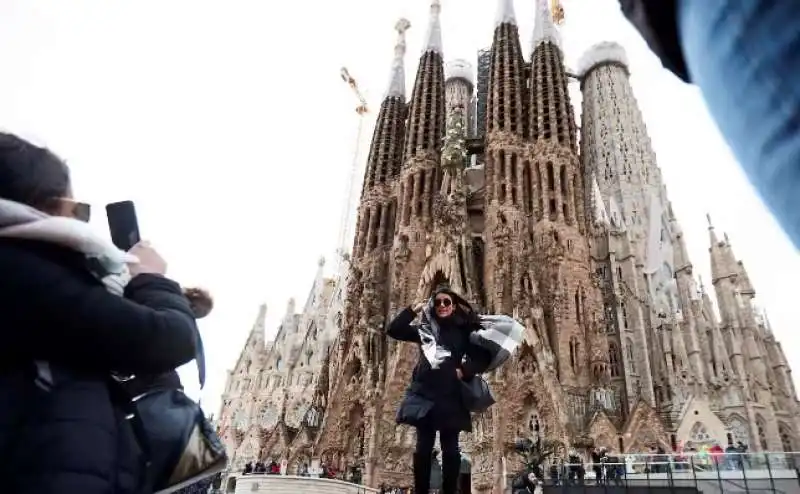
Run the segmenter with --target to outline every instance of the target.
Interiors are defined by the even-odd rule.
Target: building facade
[[[624,453],[741,441],[756,451],[798,450],[799,409],[790,369],[762,311],[753,302],[755,293],[742,262],[735,258],[730,241],[709,226],[712,279],[719,315],[706,288],[697,281],[629,81],[624,49],[613,43],[600,43],[583,56],[577,74],[583,94],[580,142],[570,97],[560,37],[545,0],[538,0],[531,47],[523,50],[512,0],[499,0],[492,47],[479,56],[477,94],[471,66],[459,60],[445,67],[439,0],[432,0],[428,29],[410,99],[406,95],[404,67],[406,23],[400,23],[388,90],[381,104],[366,168],[353,248],[346,272],[329,281],[318,276],[311,298],[299,316],[292,305],[274,341],[266,344],[258,324],[229,379],[220,416],[221,432],[237,463],[256,457],[284,462],[288,471],[302,464],[362,465],[367,484],[408,484],[414,430],[395,424],[394,415],[419,354],[415,346],[387,340],[382,329],[397,310],[426,297],[434,286],[446,283],[487,312],[513,315],[526,326],[525,340],[511,362],[488,377],[498,404],[474,418],[474,432],[463,435],[463,448],[471,457],[473,492],[499,492],[515,466],[514,439],[533,434],[538,423],[540,433],[569,447],[605,446]]]

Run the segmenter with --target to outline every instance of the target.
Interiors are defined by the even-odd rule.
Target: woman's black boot
[[[460,455],[456,455],[450,454],[446,455],[442,454],[442,489],[441,494],[456,494],[457,490],[461,460]]]
[[[429,494],[430,488],[431,466],[431,454],[423,455],[416,453],[413,456],[414,489],[415,494],[419,493],[424,494]]]

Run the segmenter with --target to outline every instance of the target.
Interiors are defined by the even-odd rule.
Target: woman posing
[[[459,432],[472,430],[470,413],[462,398],[462,380],[468,380],[488,367],[491,357],[488,351],[469,342],[470,333],[481,328],[479,319],[469,304],[456,294],[446,289],[437,289],[430,300],[402,310],[390,323],[387,330],[388,335],[397,340],[420,344],[420,356],[404,399],[397,413],[397,423],[415,426],[417,440],[413,458],[414,478],[414,492],[428,494],[430,487],[432,453],[437,431],[439,432],[442,458],[442,494],[455,494],[460,466]],[[411,324],[420,312],[423,312],[421,325]]]
[[[12,135],[0,133],[0,330],[3,342],[0,348],[0,474],[6,490],[19,494],[140,494],[144,486],[144,462],[121,403],[109,384],[112,372],[127,375],[162,375],[195,358],[200,341],[192,306],[177,283],[165,277],[166,262],[148,243],[140,243],[128,253],[121,252],[87,225],[89,208],[73,198],[69,171],[65,163],[51,152]]]

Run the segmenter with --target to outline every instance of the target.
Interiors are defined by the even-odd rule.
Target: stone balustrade
[[[378,490],[334,479],[327,479],[312,477],[284,475],[264,475],[255,474],[237,476],[234,494],[296,494],[300,493],[307,494],[377,494]]]

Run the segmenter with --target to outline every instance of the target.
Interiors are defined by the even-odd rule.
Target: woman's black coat
[[[469,333],[481,328],[476,321],[456,326],[441,325],[439,344],[451,351],[451,356],[441,363],[438,369],[432,369],[420,348],[418,362],[413,372],[412,379],[397,413],[397,422],[414,426],[432,427],[438,430],[449,429],[464,431],[472,431],[470,413],[462,401],[462,385],[455,370],[461,367],[464,381],[480,373],[489,365],[491,357],[488,351],[469,342]],[[419,326],[412,324],[417,315],[411,308],[405,308],[389,324],[386,334],[397,340],[420,344]],[[459,306],[472,310],[468,304],[454,294],[450,294]],[[431,299],[426,310],[429,318],[433,310]]]
[[[139,275],[129,283],[123,297],[112,294],[87,270],[84,256],[61,247],[34,241],[0,239],[0,331],[3,337],[0,352],[0,478],[5,489],[16,494],[137,494],[142,473],[142,455],[118,399],[112,396],[109,374],[112,370],[125,374],[166,374],[194,358],[199,336],[189,303],[176,283],[158,275]],[[37,370],[34,361],[47,362]]]

